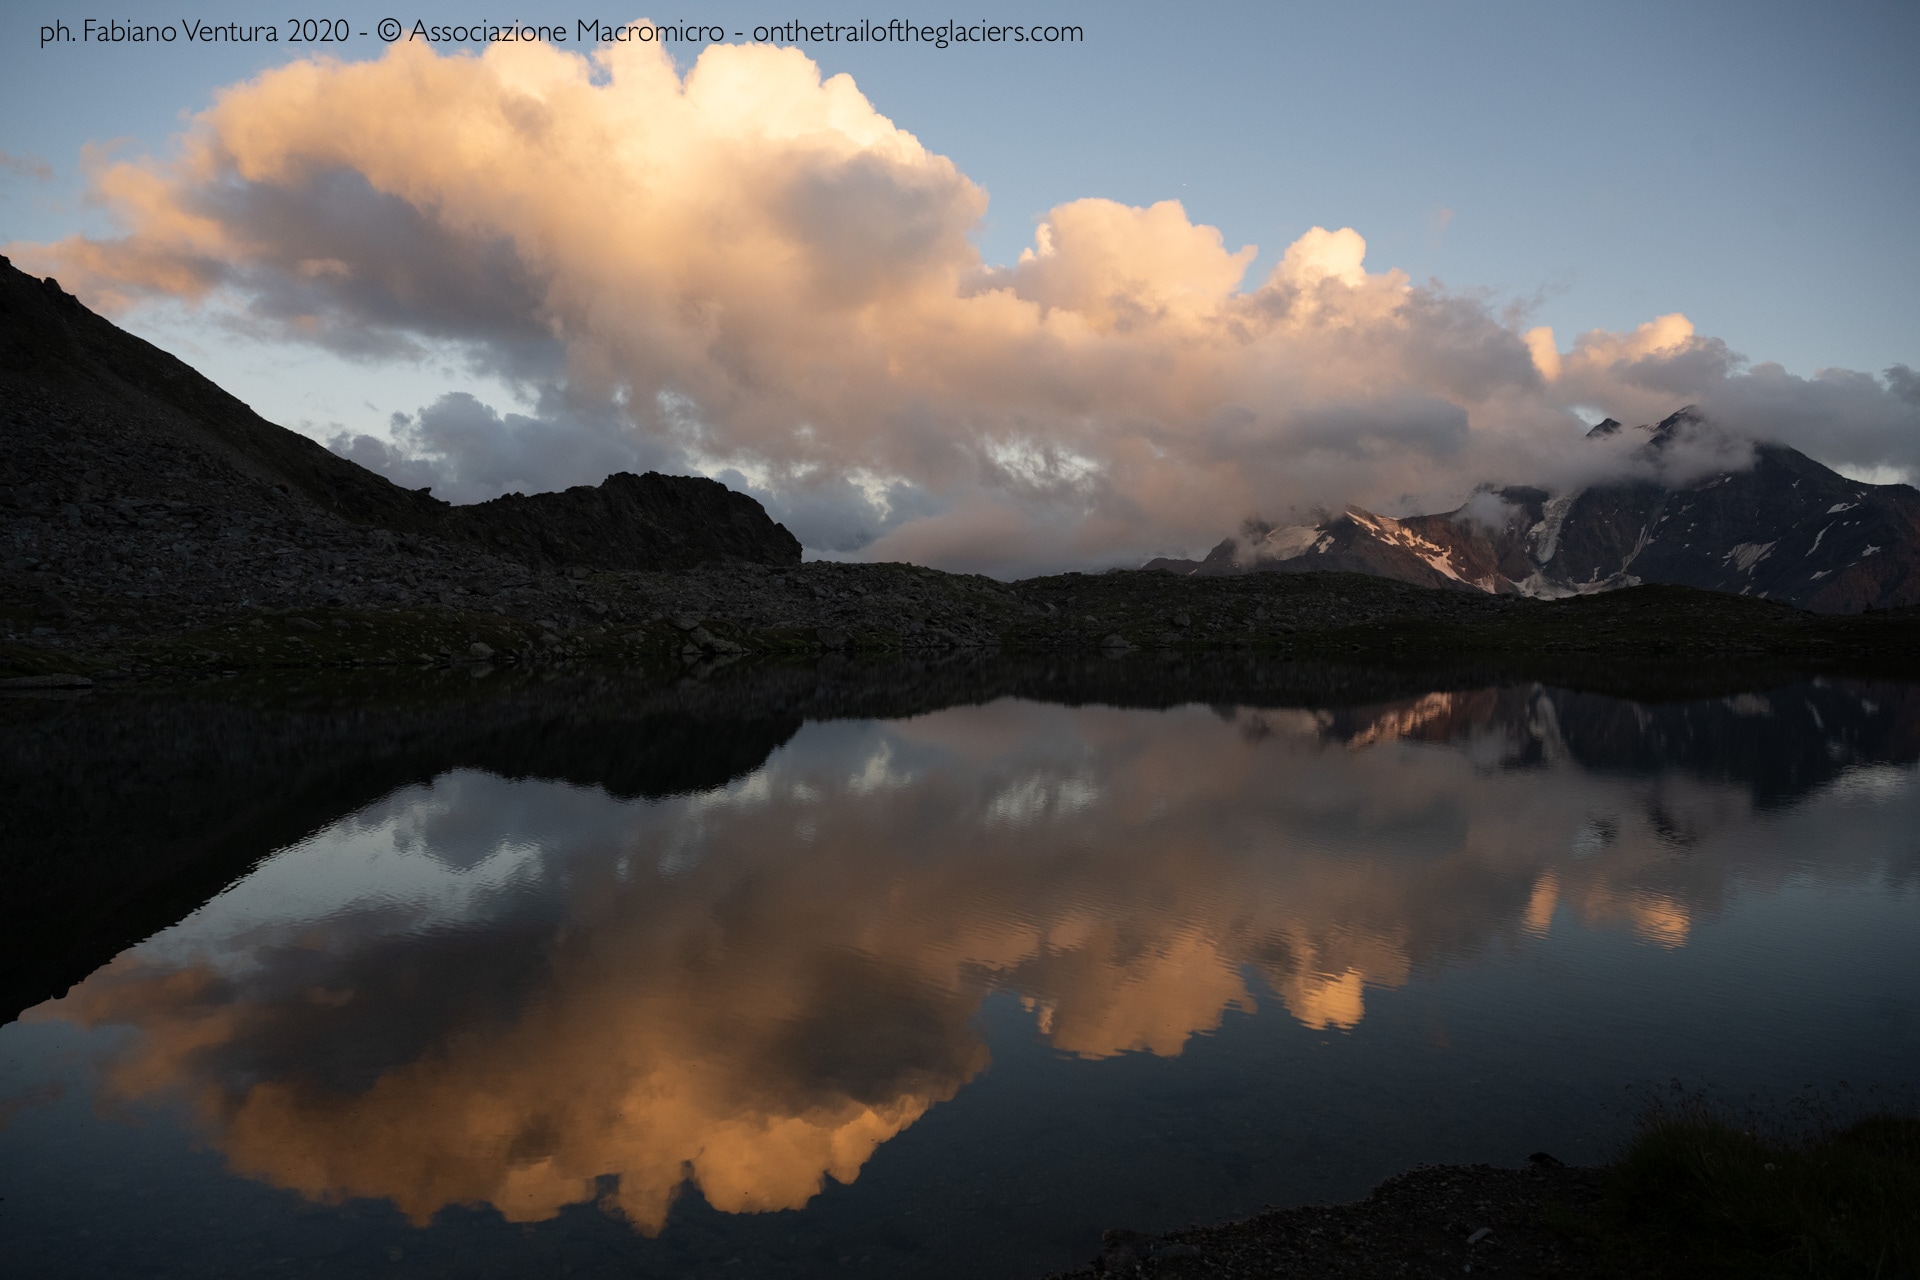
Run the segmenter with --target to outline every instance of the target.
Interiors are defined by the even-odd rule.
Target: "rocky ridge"
[[[105,568],[118,588],[141,598],[158,591],[186,606],[291,594],[299,598],[408,598],[452,589],[462,577],[563,567],[669,569],[730,560],[797,565],[800,543],[750,498],[705,478],[617,474],[600,485],[456,507],[389,481],[258,415],[185,364],[90,312],[52,280],[36,280],[0,260],[0,423],[8,447],[0,455],[0,516],[7,521],[0,556],[12,572],[70,569],[92,582]],[[405,552],[407,572],[389,565],[385,591],[347,591],[369,555]]]
[[[691,567],[727,560],[773,565],[797,565],[802,559],[801,543],[784,527],[772,521],[757,501],[705,477],[670,477],[651,472],[640,476],[622,472],[610,476],[598,486],[576,486],[560,493],[510,494],[485,502],[449,510],[445,522],[448,532],[506,557],[536,564],[641,570]]]

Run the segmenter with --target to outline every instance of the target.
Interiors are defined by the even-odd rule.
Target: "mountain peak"
[[[1920,493],[1906,485],[1874,486],[1846,478],[1786,445],[1765,444],[1741,451],[1741,462],[1683,482],[1634,476],[1559,495],[1531,486],[1482,487],[1453,512],[1390,519],[1354,508],[1315,523],[1282,528],[1250,520],[1241,539],[1227,539],[1202,562],[1159,560],[1147,567],[1202,574],[1339,570],[1364,572],[1432,586],[1553,597],[1659,582],[1752,595],[1833,613],[1920,603]],[[1704,430],[1742,444],[1691,404],[1648,426],[1635,454],[1649,460]],[[1624,428],[1610,417],[1586,434],[1605,438]]]

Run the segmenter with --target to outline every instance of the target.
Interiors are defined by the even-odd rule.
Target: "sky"
[[[1920,37],[1914,5],[1206,4],[844,5],[796,7],[688,3],[654,22],[720,24],[727,42],[595,46],[578,25],[649,17],[533,4],[487,16],[468,5],[334,6],[351,31],[342,43],[249,42],[186,41],[176,8],[121,3],[107,19],[174,26],[172,43],[47,42],[41,29],[99,17],[57,4],[17,4],[0,23],[0,240],[9,256],[196,366],[262,412],[404,482],[459,502],[589,482],[617,469],[707,472],[754,493],[818,555],[910,560],[1008,575],[1202,551],[1249,515],[1278,520],[1353,503],[1391,515],[1454,508],[1485,483],[1582,484],[1632,465],[1581,438],[1603,414],[1643,423],[1692,402],[1734,434],[1782,440],[1862,479],[1920,477],[1920,266],[1920,80],[1900,58]],[[899,18],[1081,27],[1078,41],[948,47],[752,38],[756,26]],[[486,18],[562,25],[567,43],[475,46],[378,37],[379,18],[430,24]],[[199,11],[207,23],[258,21],[238,7]]]

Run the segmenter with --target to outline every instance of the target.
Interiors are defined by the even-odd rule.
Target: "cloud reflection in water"
[[[249,879],[32,1015],[135,1029],[107,1063],[106,1086],[119,1099],[183,1096],[234,1170],[319,1200],[382,1197],[421,1223],[447,1205],[489,1205],[520,1222],[594,1199],[653,1234],[689,1181],[723,1212],[798,1208],[832,1179],[851,1182],[875,1150],[989,1066],[975,1017],[989,992],[1017,995],[1054,1050],[1093,1059],[1135,1051],[1165,1056],[1269,1000],[1312,1029],[1353,1028],[1366,1016],[1367,989],[1535,940],[1569,919],[1673,949],[1741,887],[1763,890],[1791,876],[1916,878],[1908,832],[1920,826],[1912,707],[1833,687],[1664,708],[1520,687],[1444,694],[1349,711],[1070,708],[1006,701],[899,721],[815,723],[728,787],[659,801],[618,801],[594,789],[460,771],[400,792],[268,861]],[[1821,727],[1798,765],[1748,747],[1771,731],[1798,736],[1809,717]]]

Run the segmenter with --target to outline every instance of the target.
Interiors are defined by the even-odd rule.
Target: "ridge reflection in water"
[[[718,790],[660,800],[617,801],[599,790],[460,770],[400,791],[272,858],[224,894],[27,1017],[102,1031],[100,1090],[111,1104],[177,1102],[232,1172],[324,1204],[374,1197],[423,1226],[448,1206],[490,1206],[510,1222],[537,1223],[589,1202],[653,1237],[689,1187],[724,1214],[801,1209],[832,1184],[854,1183],[877,1150],[990,1069],[983,1006],[995,993],[1017,998],[1038,1038],[1059,1058],[1176,1057],[1237,1011],[1332,1034],[1361,1027],[1380,993],[1538,948],[1558,929],[1614,934],[1657,952],[1685,949],[1702,923],[1797,883],[1877,889],[1914,911],[1920,717],[1912,690],[1813,687],[1663,708],[1525,687],[1450,693],[1346,712],[1183,707],[1161,713],[1005,701],[900,720],[811,723],[757,768]]]

